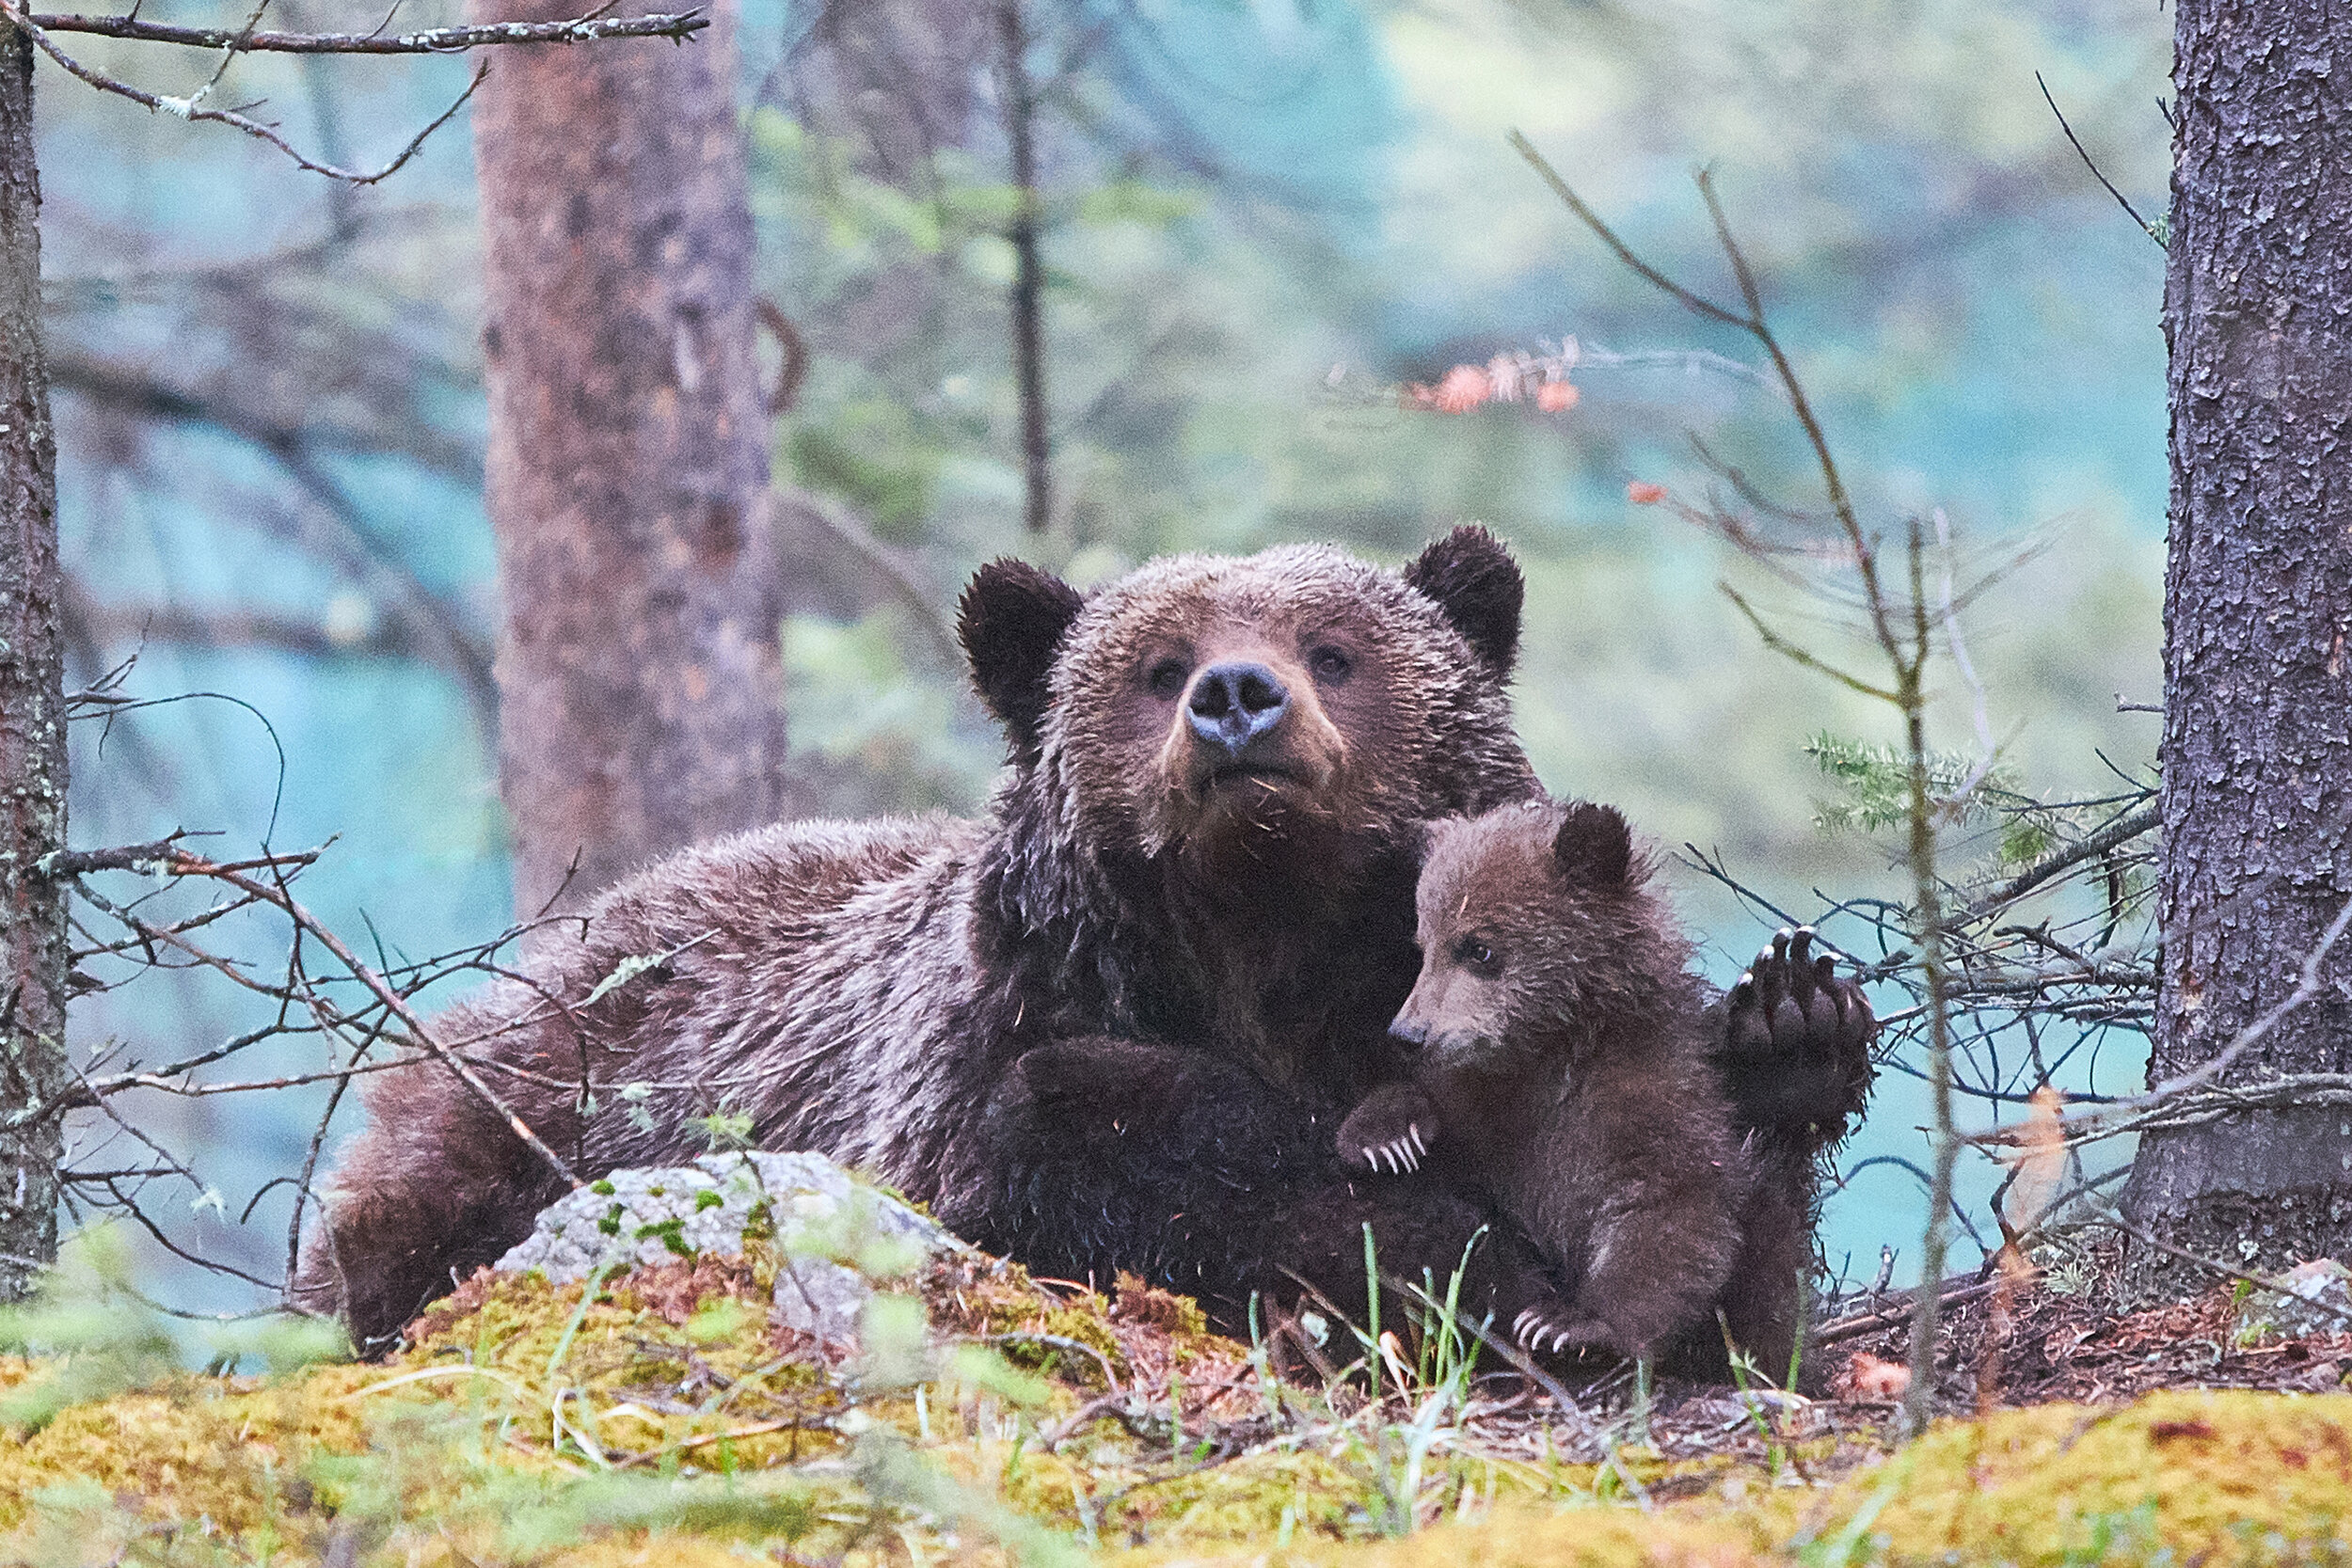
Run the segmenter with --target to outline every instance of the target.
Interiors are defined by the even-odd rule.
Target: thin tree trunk
[[[2158,890],[2165,953],[2152,1076],[2160,1078],[2212,1059],[2244,1025],[2292,990],[2302,960],[2352,892],[2345,841],[2352,806],[2352,121],[2341,73],[2352,66],[2352,16],[2322,0],[2181,0],[2176,8],[2175,166],[2166,309],[2170,350],[2171,489],[2161,805],[2166,841]],[[2273,1267],[2352,1247],[2352,1116],[2314,1108],[2249,1117],[2146,1139],[2125,1193],[2126,1212],[2174,1245],[2239,1266]],[[2352,1069],[2352,952],[2339,951],[2323,973],[2333,984],[2232,1067],[2227,1081]],[[2134,1293],[2146,1297],[2212,1283],[2173,1259],[2138,1247],[2126,1275]]]
[[[1016,206],[1009,236],[1016,263],[1010,299],[1025,481],[1025,524],[1030,531],[1043,531],[1051,521],[1051,451],[1043,357],[1039,222],[1041,203],[1038,190],[1034,135],[1036,105],[1026,62],[1028,40],[1023,0],[999,0],[997,20],[1002,106],[1011,159]]]
[[[486,252],[490,431],[486,497],[500,549],[504,614],[497,668],[501,700],[501,787],[513,825],[516,908],[527,916],[559,894],[569,906],[646,861],[696,839],[772,820],[787,805],[776,562],[766,509],[768,432],[755,356],[752,221],[735,100],[732,9],[723,4],[695,41],[504,50],[476,103],[475,130]],[[476,0],[479,20],[542,20],[575,14],[573,0]]]
[[[0,24],[0,1126],[20,1111],[55,1101],[67,1079],[64,1043],[67,935],[61,893],[39,869],[41,859],[64,847],[68,776],[63,689],[62,585],[56,524],[56,461],[40,330],[38,176],[33,147],[32,46],[19,30]],[[27,1290],[36,1265],[55,1259],[62,1120],[50,1115],[0,1136],[0,1300],[16,1299]]]

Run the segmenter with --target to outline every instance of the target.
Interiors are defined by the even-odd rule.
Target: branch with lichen
[[[236,29],[185,27],[147,22],[134,12],[117,16],[32,13],[24,4],[0,0],[0,18],[18,30],[62,70],[95,89],[190,122],[221,123],[277,150],[304,170],[353,185],[373,185],[410,164],[427,141],[469,102],[487,75],[487,63],[478,63],[466,88],[383,166],[367,171],[345,168],[304,154],[273,125],[238,109],[215,107],[206,101],[239,55],[259,52],[319,55],[404,55],[460,53],[496,45],[591,43],[642,38],[688,39],[709,23],[698,10],[633,18],[606,18],[595,14],[564,21],[458,26],[399,35],[265,32],[258,25],[268,0],[261,0],[244,26]],[[75,33],[222,51],[222,57],[210,78],[192,93],[177,96],[153,92],[100,71],[63,50],[52,34]]]

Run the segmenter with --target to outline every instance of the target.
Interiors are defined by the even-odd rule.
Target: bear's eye
[[[1454,946],[1454,955],[1457,960],[1470,967],[1483,972],[1491,973],[1500,968],[1500,957],[1487,942],[1474,936],[1461,938]]]
[[[1345,653],[1335,647],[1327,645],[1314,648],[1310,657],[1310,670],[1318,679],[1334,682],[1343,680],[1352,672],[1353,662]]]
[[[1167,700],[1172,700],[1183,693],[1188,672],[1183,661],[1171,658],[1162,660],[1152,668],[1148,679],[1149,687],[1154,695]]]

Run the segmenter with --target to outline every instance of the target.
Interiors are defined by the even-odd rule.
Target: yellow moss
[[[2344,1540],[2352,1517],[2352,1396],[2302,1397],[2233,1391],[2157,1394],[2128,1407],[2045,1406],[2002,1413],[1988,1424],[1950,1423],[1938,1427],[1904,1454],[1846,1482],[1822,1513],[1825,1534],[1884,1491],[1889,1498],[1870,1525],[1896,1559],[1937,1556],[1948,1551],[2026,1564],[2076,1561],[2105,1540],[2110,1550],[2137,1557],[2169,1546],[2177,1561],[2217,1551],[2235,1560],[2267,1537],[2300,1543]]]
[[[1450,1568],[1738,1568],[1783,1560],[1759,1548],[1749,1532],[1732,1525],[1621,1508],[1576,1505],[1545,1510],[1524,1507],[1499,1510],[1470,1524],[1448,1523],[1396,1539],[1345,1543],[1295,1536],[1288,1546],[1261,1546],[1217,1558],[1185,1552],[1184,1560],[1243,1568],[1421,1568],[1438,1563]],[[1138,1563],[1166,1560],[1165,1548],[1130,1555]]]
[[[272,1515],[282,1482],[296,1477],[317,1451],[355,1451],[364,1440],[359,1414],[337,1400],[358,1369],[322,1369],[286,1388],[187,1376],[158,1388],[68,1408],[27,1441],[0,1450],[0,1528],[22,1525],[35,1495],[66,1482],[92,1481],[117,1499],[155,1518],[208,1518],[223,1531],[241,1532]]]

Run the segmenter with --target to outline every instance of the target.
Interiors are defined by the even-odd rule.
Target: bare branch
[[[1509,132],[1509,142],[1578,217],[1632,272],[1697,315],[1729,325],[1751,329],[1751,320],[1686,289],[1641,258],[1576,193],[1520,131]]]
[[[232,381],[200,393],[168,384],[145,367],[125,359],[87,355],[62,346],[51,358],[52,384],[131,415],[214,428],[246,439],[275,454],[297,450],[312,453],[344,451],[400,457],[412,461],[443,477],[470,485],[480,483],[484,458],[472,443],[441,436],[420,421],[389,410],[366,421],[291,423],[256,403],[235,401],[241,388]]]
[[[409,1006],[406,999],[280,886],[273,888],[244,874],[230,872],[183,851],[172,858],[171,865],[186,867],[184,874],[210,876],[278,907],[295,925],[321,943],[405,1026],[416,1044],[453,1073],[564,1180],[576,1191],[586,1185],[568,1165],[465,1061],[444,1048]]]
[[[386,166],[372,172],[358,172],[319,162],[299,151],[274,128],[236,111],[208,108],[200,103],[201,93],[185,98],[172,98],[132,86],[88,67],[64,52],[31,16],[0,0],[0,15],[24,32],[38,48],[66,71],[99,90],[126,99],[151,110],[192,121],[218,122],[274,147],[305,170],[356,185],[372,185],[388,178],[415,158],[428,137],[453,118],[483,83],[487,71],[486,62],[477,66],[470,83],[451,105],[430,122]]]
[[[628,18],[583,17],[564,21],[444,27],[399,35],[295,32],[185,27],[144,21],[134,15],[34,14],[25,20],[51,33],[74,33],[199,48],[220,48],[238,53],[280,53],[316,55],[426,55],[456,53],[485,46],[517,44],[569,44],[637,38],[685,39],[709,25],[709,18],[696,9]]]
[[[441,650],[427,647],[405,618],[394,617],[348,636],[314,618],[240,609],[206,610],[173,604],[119,605],[91,602],[83,604],[83,624],[94,639],[103,644],[151,642],[203,648],[259,648],[320,659],[391,657],[443,663]]]
[[[2066,870],[2106,853],[2160,825],[2158,807],[2152,805],[2122,816],[2077,843],[2042,861],[1972,905],[1962,915],[1963,920],[1979,920],[2045,884]]]
[[[2101,170],[2076,136],[2063,113],[2057,104],[2041,72],[2035,71],[2037,84],[2070,143],[2097,181],[2122,207],[2138,228],[2163,249],[2166,241],[2155,228],[2138,213],[2133,205]]]
[[[1776,632],[1740,594],[1727,584],[1718,584],[1719,588],[1747,620],[1770,649],[1861,694],[1892,704],[1899,704],[1901,696],[1896,691],[1876,686],[1835,667]]]

